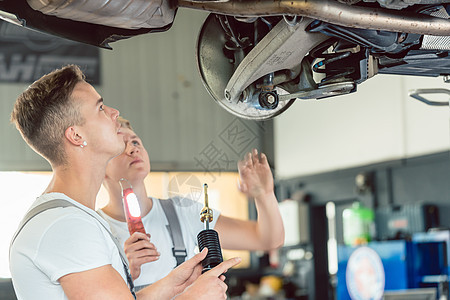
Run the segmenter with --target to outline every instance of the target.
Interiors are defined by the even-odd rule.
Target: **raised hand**
[[[247,153],[243,160],[238,162],[238,167],[240,179],[239,180],[239,190],[248,196],[256,198],[264,195],[273,194],[274,187],[273,178],[267,159],[266,155],[262,153],[259,156],[257,150],[253,149],[251,153]]]

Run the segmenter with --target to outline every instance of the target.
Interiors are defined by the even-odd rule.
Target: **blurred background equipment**
[[[378,295],[387,294],[386,299],[449,299],[449,274],[450,266],[448,261],[450,253],[450,233],[447,229],[443,231],[431,231],[412,234],[412,240],[398,240],[374,242],[370,242],[366,246],[358,247],[339,245],[338,250],[338,257],[339,261],[338,274],[337,299],[341,300],[352,299],[367,299],[360,295],[370,295],[372,299],[380,299],[381,295],[375,298],[374,293]],[[409,296],[409,298],[401,298]]]
[[[351,208],[348,208],[343,211],[343,227],[344,243],[347,245],[358,245],[365,244],[371,241],[374,236],[374,214],[373,210],[365,207],[359,202],[354,202]]]
[[[396,205],[378,208],[376,211],[377,235],[380,240],[406,238],[410,239],[412,234],[422,232],[426,232],[429,228],[439,227],[439,211],[437,206],[432,204],[416,203],[412,204]]]

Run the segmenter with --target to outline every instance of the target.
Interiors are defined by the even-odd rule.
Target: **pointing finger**
[[[208,272],[209,275],[217,276],[218,277],[224,273],[228,271],[228,269],[240,263],[241,262],[241,258],[237,257],[230,259],[221,263],[220,264],[209,271]]]

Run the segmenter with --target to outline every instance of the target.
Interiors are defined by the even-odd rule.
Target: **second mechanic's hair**
[[[133,131],[134,131],[134,130],[131,125],[130,121],[120,116],[117,119],[117,120],[123,128],[127,128]]]
[[[63,145],[65,130],[69,127],[75,125],[82,125],[85,121],[80,112],[79,107],[76,102],[71,100],[72,93],[76,84],[85,80],[84,75],[77,65],[69,65],[59,69],[55,70],[37,80],[24,91],[16,100],[11,116],[11,122],[14,123],[26,142],[30,145],[30,147],[49,161],[54,166],[60,165],[66,163],[66,156]]]

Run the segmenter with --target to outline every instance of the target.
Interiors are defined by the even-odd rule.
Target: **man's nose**
[[[111,118],[114,120],[116,120],[120,114],[119,110],[116,109],[111,107],[108,107],[110,111]]]
[[[139,149],[135,146],[131,144],[130,143],[127,147],[127,151],[129,155],[131,155],[135,153],[139,152]]]

